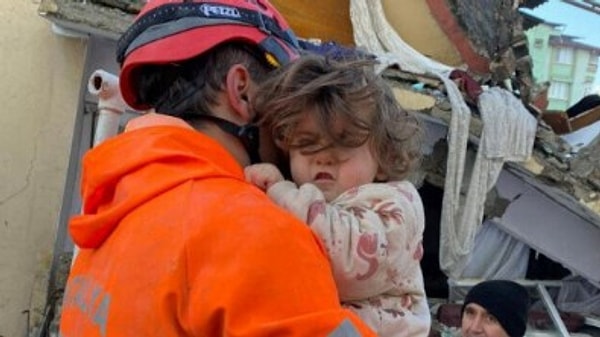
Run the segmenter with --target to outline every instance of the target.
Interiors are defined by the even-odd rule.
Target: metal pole
[[[548,311],[551,318],[553,322],[558,329],[562,337],[569,337],[570,335],[563,322],[551,298],[544,285],[540,284],[537,284],[537,289],[545,306]]]

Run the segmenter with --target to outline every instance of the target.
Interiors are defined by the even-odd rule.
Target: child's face
[[[378,175],[379,167],[370,149],[368,141],[357,147],[344,147],[332,145],[331,139],[320,129],[312,114],[306,114],[295,130],[292,141],[293,145],[290,150],[290,167],[293,180],[299,185],[306,183],[311,183],[317,186],[324,194],[326,201],[330,202],[348,189],[372,182],[377,178],[382,179],[382,174]],[[343,125],[339,125],[340,133],[343,129]]]

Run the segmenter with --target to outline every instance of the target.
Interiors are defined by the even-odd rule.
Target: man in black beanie
[[[465,298],[461,313],[461,329],[462,337],[523,337],[526,330],[529,301],[529,296],[527,290],[522,286],[512,281],[504,280],[488,280],[480,283],[473,287],[467,294]]]

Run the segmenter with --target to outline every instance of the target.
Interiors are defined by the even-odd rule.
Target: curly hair
[[[313,111],[320,127],[332,141],[335,146],[356,147],[368,142],[381,170],[386,174],[389,180],[404,180],[420,162],[423,133],[420,122],[415,116],[400,107],[387,83],[374,72],[375,60],[337,60],[317,55],[304,55],[298,60],[281,69],[261,85],[253,102],[253,107],[260,119],[260,123],[268,127],[277,145],[284,151],[288,151],[295,146],[293,142],[294,132],[298,124],[308,111]],[[345,129],[338,133],[334,125],[341,120]]]

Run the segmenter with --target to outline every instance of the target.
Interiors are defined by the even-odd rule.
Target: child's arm
[[[310,225],[322,240],[329,254],[342,301],[373,296],[387,291],[394,287],[394,283],[412,278],[415,272],[420,272],[419,261],[422,255],[421,243],[424,225],[421,200],[411,183],[371,184],[346,192],[336,200],[335,205],[326,204],[323,195],[314,185],[306,184],[298,188],[292,182],[280,182],[271,186],[268,191],[269,196],[279,204]]]

